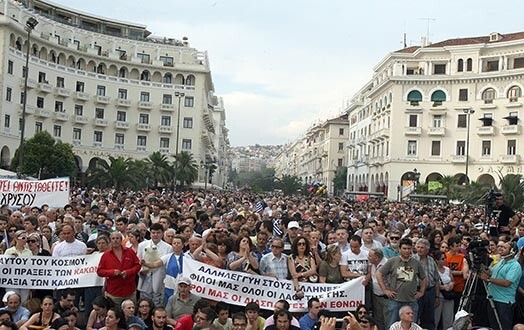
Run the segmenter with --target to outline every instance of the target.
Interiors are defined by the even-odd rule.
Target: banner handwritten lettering
[[[12,207],[21,207],[25,205],[41,207],[44,204],[54,207],[62,207],[68,203],[70,187],[69,184],[69,178],[57,178],[53,179],[43,180],[38,181],[11,179],[0,179],[0,205],[8,205]]]

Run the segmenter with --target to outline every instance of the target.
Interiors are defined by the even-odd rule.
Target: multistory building
[[[20,143],[21,123],[26,57],[28,38],[26,23],[30,17],[38,22],[30,36],[25,134],[26,138],[39,131],[48,131],[55,139],[72,144],[80,175],[85,172],[95,158],[119,157],[145,158],[155,151],[171,156],[181,151],[190,152],[199,164],[214,164],[218,167],[212,181],[221,187],[227,175],[227,150],[229,143],[225,126],[225,111],[223,102],[216,97],[207,53],[191,47],[186,37],[181,40],[152,36],[144,25],[100,17],[42,0],[1,0],[0,28],[2,44],[0,71],[1,76],[0,129],[1,167],[7,167]],[[199,181],[204,181],[205,166],[200,166]]]
[[[451,176],[460,184],[472,181],[494,185],[498,183],[498,177],[511,173],[520,174],[524,171],[520,151],[524,141],[519,117],[523,110],[522,88],[524,83],[524,32],[506,34],[494,33],[487,36],[452,39],[427,45],[409,47],[389,54],[375,66],[373,76],[354,97],[347,108],[350,126],[349,145],[348,190],[354,191],[382,192],[390,199],[405,197],[417,182],[430,184],[445,176]]]

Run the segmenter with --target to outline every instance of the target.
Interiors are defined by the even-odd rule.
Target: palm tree
[[[166,155],[161,154],[160,152],[156,151],[151,154],[146,160],[145,158],[145,163],[147,164],[148,176],[154,183],[155,187],[157,187],[161,184],[164,185],[168,184],[172,175],[173,171],[173,167],[169,162]]]
[[[522,175],[518,174],[508,174],[504,176],[499,172],[500,187],[504,195],[504,198],[506,205],[515,210],[521,210],[524,206],[524,183]]]
[[[185,151],[181,151],[178,155],[175,156],[175,161],[174,165],[176,168],[176,176],[175,181],[178,180],[181,186],[190,185],[198,179],[198,167],[197,163],[192,154]]]
[[[490,185],[485,183],[481,183],[473,181],[465,186],[462,192],[460,197],[465,203],[475,205],[480,205],[485,204],[485,199],[487,191],[490,189]]]
[[[129,158],[120,157],[116,158],[109,156],[109,163],[105,160],[99,158],[95,161],[94,165],[89,168],[87,172],[87,178],[89,186],[111,187],[118,190],[128,188],[136,189],[140,187],[143,180],[143,173],[140,173],[138,164],[133,161]]]
[[[439,180],[437,180],[441,183],[442,187],[437,191],[437,194],[442,195],[446,195],[451,201],[451,199],[455,199],[458,195],[459,193],[460,187],[457,183],[456,178],[452,176],[444,176]]]

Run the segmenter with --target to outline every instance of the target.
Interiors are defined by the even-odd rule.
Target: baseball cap
[[[457,320],[464,317],[469,316],[473,316],[473,314],[465,311],[466,310],[459,310],[455,315],[455,320]]]
[[[290,221],[288,224],[287,228],[289,229],[296,228],[300,228],[300,226],[298,222],[296,221]]]
[[[184,276],[180,276],[182,277],[179,277],[177,282],[178,284],[182,284],[191,285],[191,281],[188,277]]]

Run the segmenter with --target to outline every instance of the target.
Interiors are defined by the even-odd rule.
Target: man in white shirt
[[[58,243],[53,249],[52,254],[53,257],[61,257],[78,256],[87,254],[87,248],[86,244],[80,241],[75,239],[75,233],[74,229],[72,225],[67,224],[63,226],[60,235],[62,242]]]
[[[377,270],[386,263],[387,259],[383,255],[382,249],[378,248],[373,248],[369,251],[368,258],[370,265],[370,270],[372,285],[372,298],[373,314],[377,323],[379,329],[385,329],[385,326],[387,318],[387,308],[388,298],[380,287],[377,280],[376,275]]]
[[[368,252],[361,248],[362,244],[360,236],[356,235],[353,235],[350,240],[350,250],[342,254],[342,257],[339,263],[340,267],[341,275],[346,279],[352,279],[368,275],[368,267],[369,263],[368,258]]]
[[[371,227],[367,226],[362,229],[362,250],[368,252],[373,248],[382,248],[382,244],[379,242],[374,240],[373,237],[373,230]]]

